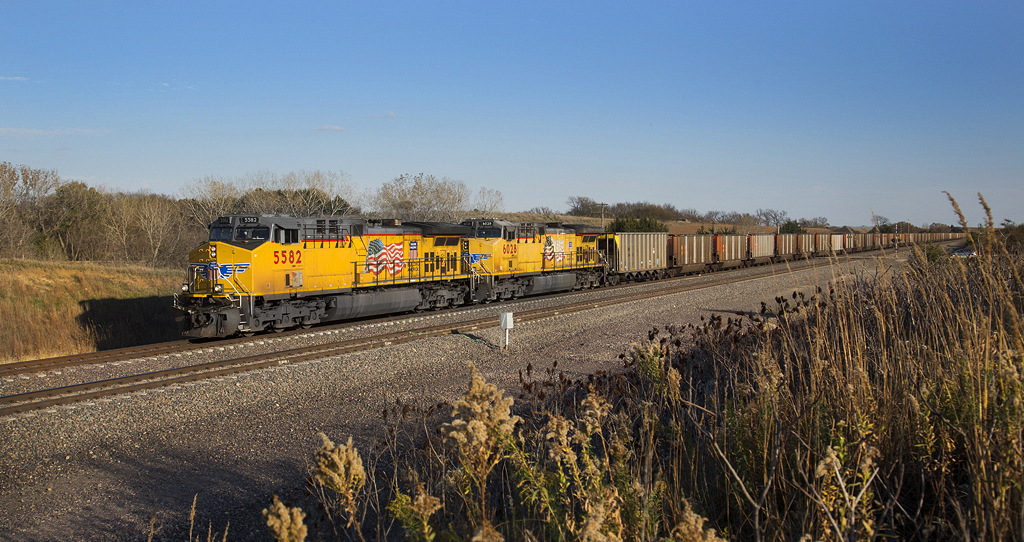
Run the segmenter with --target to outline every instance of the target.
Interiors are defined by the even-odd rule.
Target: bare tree
[[[17,191],[19,180],[18,170],[8,162],[2,162],[0,165],[0,220],[5,222],[13,215],[18,202],[17,195]]]
[[[552,216],[558,214],[549,207],[544,206],[535,207],[530,209],[524,212],[529,213],[543,215],[548,215]]]
[[[755,214],[756,217],[761,220],[762,224],[766,226],[776,227],[780,227],[790,220],[787,211],[771,209],[758,209]]]
[[[0,167],[0,223],[5,224],[0,233],[0,255],[13,255],[14,249],[20,245],[26,229],[17,215],[19,175],[18,169],[7,162],[1,162]]]
[[[347,216],[359,211],[352,203],[356,193],[343,172],[301,170],[281,176],[267,172],[259,172],[250,174],[239,183],[245,188],[240,201],[239,212],[274,214],[282,214],[294,216]]]
[[[694,208],[689,208],[685,209],[679,210],[679,219],[694,222],[700,221],[701,217],[700,213]]]
[[[589,197],[581,196],[568,197],[567,203],[569,207],[566,214],[574,216],[595,217],[601,217],[602,205]]]
[[[625,218],[646,219],[658,221],[666,221],[679,219],[679,212],[670,204],[656,205],[649,202],[627,202],[625,203],[617,203],[608,207],[607,211],[609,215],[621,218]]]
[[[801,227],[806,228],[825,228],[829,227],[829,220],[825,217],[816,217],[811,219],[801,218],[798,222]]]
[[[88,186],[84,183],[75,181],[59,186],[53,195],[46,199],[42,233],[58,242],[65,256],[71,260],[96,260],[105,258],[107,245],[102,226],[102,218],[106,211],[106,202],[104,197],[94,188]]]
[[[179,216],[178,207],[172,199],[166,196],[143,192],[136,195],[134,208],[139,229],[140,240],[145,241],[142,245],[149,264],[156,266],[163,252],[169,248],[175,246],[182,235],[184,229]]]
[[[103,224],[108,238],[111,244],[111,255],[116,259],[128,262],[134,260],[133,242],[136,237],[135,232],[137,228],[137,219],[135,211],[135,199],[132,195],[118,192],[107,196],[107,211],[103,218]]]
[[[728,214],[724,211],[709,211],[703,215],[700,220],[701,222],[718,223],[726,222]]]
[[[470,191],[463,182],[447,178],[439,179],[433,176],[421,173],[415,176],[407,174],[402,175],[384,184],[377,190],[374,200],[374,210],[382,217],[406,220],[458,222],[469,211]]]
[[[182,189],[182,197],[191,220],[194,224],[205,228],[218,216],[235,212],[237,209],[241,194],[239,187],[232,181],[223,177],[205,176],[186,183]]]
[[[19,210],[19,214],[27,225],[36,232],[44,232],[47,212],[45,206],[47,199],[55,193],[56,189],[65,183],[54,170],[33,169],[24,165],[16,166],[17,183],[16,194]]]
[[[494,190],[481,187],[474,206],[476,210],[485,216],[491,216],[504,211],[504,199],[502,194],[499,190]]]

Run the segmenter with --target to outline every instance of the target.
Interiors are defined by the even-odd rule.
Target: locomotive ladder
[[[235,277],[227,281],[238,298],[233,300],[230,293],[226,293],[226,297],[231,301],[238,304],[239,309],[241,309],[242,298],[247,296],[249,303],[249,311],[248,316],[251,317],[255,311],[254,303],[255,297]],[[250,323],[246,318],[245,311],[240,310],[240,316],[239,327],[246,326],[251,328]],[[236,285],[243,291],[240,293]]]
[[[468,257],[464,257],[463,260],[464,264],[469,268],[470,280],[470,291],[471,301],[476,302],[476,286],[480,280],[485,279],[493,280],[493,276],[484,277],[479,274],[476,268]],[[483,266],[484,259],[479,262]]]

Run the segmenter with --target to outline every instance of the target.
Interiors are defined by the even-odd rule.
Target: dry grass
[[[180,271],[131,266],[108,266],[84,263],[59,263],[18,260],[0,260],[0,271],[6,279],[0,286],[0,319],[7,323],[0,331],[0,362],[56,356],[178,338],[170,297],[182,279]]]

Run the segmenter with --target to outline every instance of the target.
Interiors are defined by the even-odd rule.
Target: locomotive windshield
[[[265,240],[270,238],[270,231],[269,227],[240,227],[236,229],[235,240]]]
[[[216,227],[212,227],[210,231],[210,241],[226,241],[231,240],[233,227],[222,227],[218,226]]]
[[[496,238],[502,236],[502,232],[500,228],[480,228],[475,231],[475,236],[479,238]]]

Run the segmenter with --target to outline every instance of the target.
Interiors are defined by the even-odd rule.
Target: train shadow
[[[173,296],[152,296],[133,299],[101,299],[85,300],[80,302],[82,313],[77,319],[80,326],[88,331],[93,338],[97,350],[106,350],[181,339],[181,328],[177,318],[179,314],[173,307]]]

